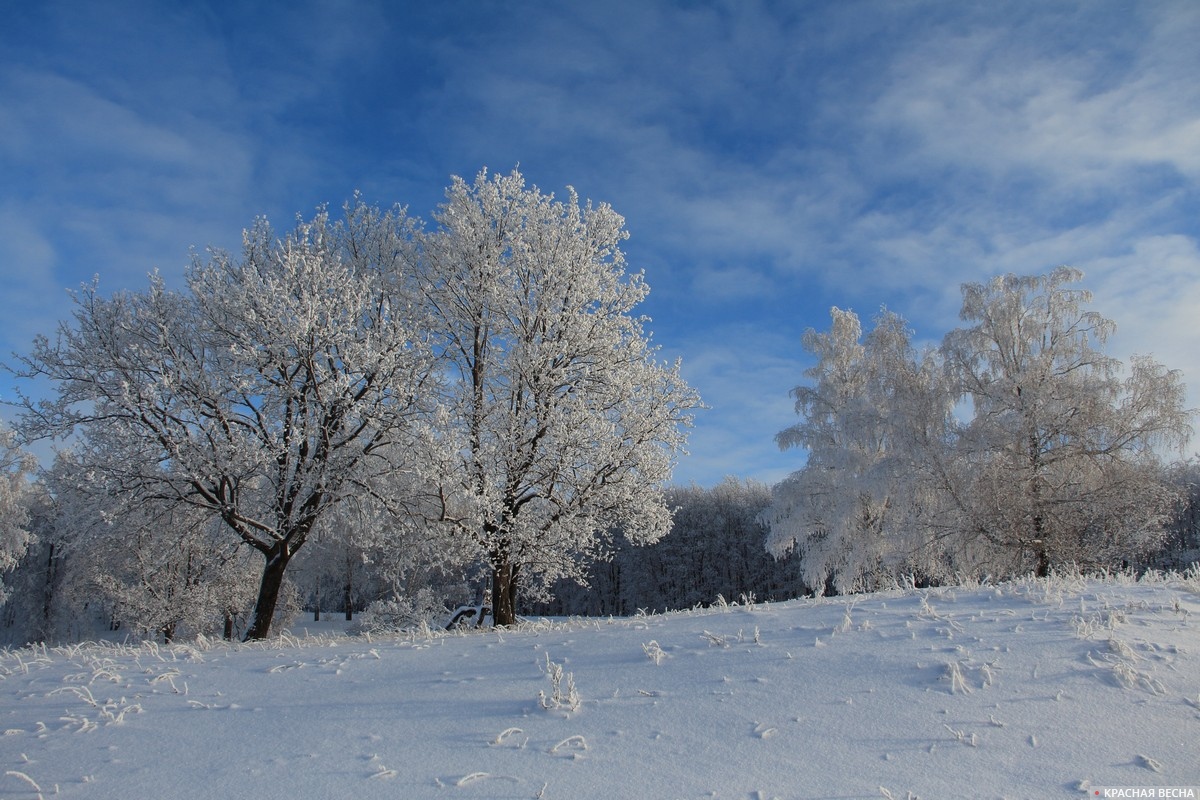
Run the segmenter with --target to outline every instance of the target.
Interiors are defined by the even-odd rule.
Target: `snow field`
[[[1177,577],[1147,581],[1052,578],[991,586],[914,590],[763,605],[728,605],[667,615],[532,623],[520,630],[366,638],[288,636],[253,646],[201,640],[189,645],[36,647],[0,654],[0,798],[38,797],[487,798],[898,798],[1087,796],[1096,786],[1200,784],[1200,585]]]

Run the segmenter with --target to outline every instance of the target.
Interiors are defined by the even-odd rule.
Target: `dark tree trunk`
[[[1050,559],[1044,543],[1038,542],[1036,552],[1037,560],[1036,575],[1040,578],[1045,578],[1049,576],[1050,572]]]
[[[265,554],[266,558],[258,595],[250,623],[244,636],[244,641],[248,641],[265,639],[269,634],[285,572],[291,557],[286,542],[277,544]]]
[[[516,566],[507,560],[503,560],[498,565],[494,564],[492,574],[492,609],[494,625],[498,627],[516,625],[516,600],[518,588],[518,570]]]
[[[345,579],[343,589],[343,599],[345,618],[347,622],[352,621],[353,617],[353,562],[348,552],[346,559],[345,570]]]
[[[51,630],[51,621],[53,608],[54,588],[57,580],[58,562],[55,556],[55,542],[49,542],[48,553],[43,591],[41,615],[41,637],[43,641],[49,638]]]
[[[1028,444],[1031,475],[1029,486],[1034,542],[1037,560],[1036,575],[1041,578],[1048,577],[1050,572],[1050,558],[1046,520],[1042,512],[1042,457],[1039,445],[1039,438],[1035,432],[1028,434]]]
[[[234,616],[230,611],[226,611],[224,617],[224,625],[223,636],[225,640],[231,641],[234,637]]]
[[[320,622],[321,605],[321,580],[318,576],[315,597],[315,606],[313,612],[314,615],[313,622]]]

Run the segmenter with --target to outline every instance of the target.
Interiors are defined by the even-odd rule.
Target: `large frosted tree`
[[[404,292],[408,275],[399,265],[411,237],[403,213],[379,211],[360,203],[347,208],[346,219],[334,223],[324,211],[278,239],[264,220],[245,232],[241,258],[220,251],[192,263],[185,291],[172,291],[155,275],[147,290],[102,297],[94,284],[77,294],[74,320],[61,325],[55,339],[40,337],[18,371],[26,377],[48,380],[58,391],[51,400],[28,403],[20,426],[26,438],[82,434],[81,467],[105,473],[105,484],[129,503],[183,504],[219,518],[228,534],[262,554],[261,580],[246,639],[267,637],[288,564],[323,516],[349,495],[371,495],[383,475],[396,487],[395,474],[412,466],[422,403],[435,377],[418,304]]]
[[[839,591],[861,590],[910,574],[935,580],[950,574],[1011,574],[1032,570],[1044,575],[1057,564],[1118,565],[1154,544],[1171,512],[1174,493],[1161,459],[1187,441],[1190,431],[1181,376],[1143,355],[1132,358],[1127,366],[1101,351],[1115,324],[1085,306],[1091,295],[1075,286],[1082,273],[1065,267],[1041,276],[1003,276],[986,283],[964,284],[961,318],[969,324],[948,334],[936,352],[914,353],[903,319],[884,312],[864,339],[857,316],[835,308],[830,333],[807,332],[803,345],[818,361],[806,374],[813,382],[795,389],[800,422],[778,435],[779,444],[807,449],[807,464],[777,486],[771,509],[769,547],[777,553],[798,547],[810,586],[829,582]]]
[[[442,464],[442,519],[475,545],[490,567],[495,623],[513,623],[519,589],[536,590],[555,578],[580,575],[581,565],[600,553],[614,528],[636,541],[654,541],[668,531],[671,517],[662,493],[699,398],[680,376],[678,366],[659,364],[636,308],[649,291],[640,273],[627,273],[620,244],[626,237],[623,219],[607,205],[581,207],[573,190],[563,202],[526,185],[517,171],[505,176],[480,173],[472,184],[456,177],[436,218],[437,228],[423,238],[420,273],[428,279],[427,298],[450,379],[443,401],[445,433],[454,456]]]
[[[926,574],[940,571],[934,542],[922,511],[928,508],[925,456],[944,444],[950,409],[934,355],[915,351],[907,323],[898,315],[885,309],[874,319],[875,327],[865,335],[856,313],[834,307],[831,312],[832,326],[828,332],[806,331],[801,343],[817,362],[804,373],[812,382],[792,390],[801,421],[776,435],[781,448],[798,447],[807,451],[806,466],[775,486],[774,501],[764,517],[770,526],[766,547],[778,556],[797,548],[801,554],[804,583],[818,590],[830,588],[840,592],[871,590],[901,571]]]
[[[1190,413],[1184,409],[1185,388],[1179,373],[1165,368],[1147,356],[1134,356],[1127,367],[1101,350],[1116,324],[1086,307],[1092,295],[1075,285],[1083,276],[1079,270],[1061,267],[1044,276],[1001,276],[988,282],[964,284],[961,318],[970,325],[947,334],[941,349],[956,398],[970,401],[972,412],[959,431],[955,454],[961,465],[957,498],[964,536],[988,542],[1017,567],[1031,566],[1041,575],[1063,562],[1116,564],[1155,543],[1172,508],[1173,494],[1161,461],[1163,453],[1182,448],[1190,433]]]

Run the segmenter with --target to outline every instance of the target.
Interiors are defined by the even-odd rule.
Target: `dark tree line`
[[[689,608],[714,603],[719,596],[730,602],[748,598],[777,601],[794,598],[811,592],[801,579],[800,559],[792,554],[777,560],[765,550],[767,530],[760,517],[771,501],[771,487],[758,482],[729,478],[711,489],[694,486],[669,488],[666,499],[674,511],[671,533],[656,543],[641,546],[629,545],[623,537],[613,537],[617,545],[610,560],[593,563],[583,586],[567,580],[553,586],[553,601],[530,605],[526,612],[532,615],[624,615]]]
[[[1170,524],[1166,526],[1160,547],[1136,565],[1137,567],[1182,571],[1200,562],[1200,463],[1193,461],[1179,466],[1172,475],[1172,483],[1179,489]]]

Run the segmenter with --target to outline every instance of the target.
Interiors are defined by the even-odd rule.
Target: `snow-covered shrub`
[[[426,625],[440,628],[446,611],[442,601],[428,587],[421,587],[414,594],[373,602],[358,617],[354,624],[350,626],[349,631],[356,634],[369,633],[374,634],[409,630]]]
[[[1200,594],[1200,561],[1189,566],[1182,574],[1182,583],[1185,588],[1196,594]]]

